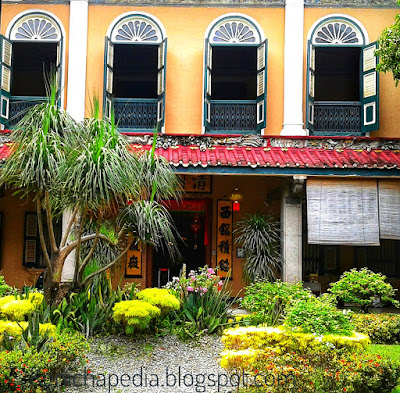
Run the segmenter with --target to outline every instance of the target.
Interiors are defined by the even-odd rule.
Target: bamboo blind
[[[379,213],[380,235],[380,239],[389,239],[400,240],[400,180],[379,180]]]
[[[309,244],[344,245],[379,245],[378,196],[376,180],[356,179],[311,179],[307,179],[307,208],[308,230],[308,240]]]

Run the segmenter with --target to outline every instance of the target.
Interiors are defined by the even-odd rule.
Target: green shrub
[[[241,306],[255,314],[255,323],[264,323],[271,326],[279,324],[283,321],[284,314],[287,307],[298,300],[305,300],[309,299],[313,296],[310,290],[304,288],[301,283],[288,283],[277,280],[276,282],[258,281],[246,287],[245,295],[241,302]]]
[[[0,297],[1,297],[10,292],[11,290],[12,292],[12,288],[6,284],[5,280],[3,276],[0,276]]]
[[[152,305],[144,301],[138,300],[131,300],[129,301],[123,301],[115,304],[113,308],[113,317],[116,322],[120,323],[124,326],[126,330],[126,334],[130,335],[139,330],[143,330],[149,327],[151,320],[160,316],[161,312],[159,308]]]
[[[318,298],[311,298],[308,300],[299,300],[290,307],[285,318],[285,325],[295,330],[306,333],[312,333],[320,335],[327,334],[351,335],[354,330],[351,320],[350,312],[346,310],[339,310],[328,301]]]
[[[158,307],[163,315],[167,314],[172,311],[180,310],[180,301],[166,289],[154,288],[147,288],[137,294],[137,298],[146,302],[154,306]]]
[[[396,314],[353,314],[352,319],[355,330],[368,335],[374,344],[396,344],[400,343],[400,315]]]
[[[0,392],[44,392],[53,393],[57,391],[56,386],[58,382],[56,378],[66,374],[69,374],[76,369],[77,364],[83,364],[87,361],[84,354],[90,349],[84,337],[78,334],[72,334],[64,333],[53,338],[43,351],[38,351],[31,347],[26,347],[25,350],[4,351],[0,352]]]
[[[248,381],[254,381],[254,376],[259,375],[257,382],[265,380],[262,376],[268,375],[266,386],[248,388],[238,391],[249,393],[272,393],[304,392],[313,393],[341,393],[345,392],[358,393],[390,393],[397,383],[400,372],[398,364],[391,362],[376,355],[353,353],[345,353],[327,352],[310,356],[299,355],[298,353],[288,353],[284,355],[279,355],[273,352],[270,352],[257,356],[250,369],[245,371],[252,376]]]
[[[371,307],[375,299],[379,298],[383,304],[390,303],[399,308],[400,303],[394,299],[396,291],[391,285],[390,283],[385,282],[386,277],[380,273],[375,273],[365,268],[363,268],[358,271],[357,269],[352,269],[342,275],[339,281],[329,284],[332,286],[327,290],[343,302],[354,303],[360,305],[363,311],[367,311],[368,307]]]

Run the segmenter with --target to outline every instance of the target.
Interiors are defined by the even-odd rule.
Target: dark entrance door
[[[178,276],[184,262],[187,267],[187,272],[194,270],[205,264],[205,247],[204,243],[205,234],[206,216],[205,212],[195,211],[170,211],[171,215],[174,221],[178,231],[181,237],[178,241],[178,246],[181,256],[179,260],[172,261],[167,254],[160,250],[154,253],[153,264],[153,279],[152,286],[156,287],[165,285],[174,276]]]

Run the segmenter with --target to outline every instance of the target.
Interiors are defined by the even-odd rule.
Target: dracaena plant
[[[236,235],[235,242],[239,244],[244,248],[246,257],[245,263],[243,267],[243,277],[247,282],[252,282],[256,279],[262,279],[273,280],[277,278],[281,265],[280,240],[279,223],[275,221],[272,215],[268,214],[263,214],[256,213],[245,215],[237,224],[234,232]]]
[[[112,115],[110,120],[102,119],[98,100],[93,100],[92,117],[78,123],[65,111],[57,105],[56,87],[53,83],[48,101],[32,108],[15,128],[12,135],[14,141],[11,154],[2,168],[0,183],[6,183],[19,190],[23,196],[31,196],[36,203],[40,241],[46,267],[44,282],[45,295],[48,302],[59,302],[68,292],[81,290],[97,275],[114,266],[126,253],[133,242],[140,241],[151,244],[154,248],[165,247],[173,255],[177,253],[175,238],[176,231],[167,210],[159,203],[159,199],[179,196],[181,186],[177,176],[164,159],[155,156],[156,134],[151,151],[139,155],[131,151],[127,138],[118,131]],[[99,241],[119,250],[116,256],[108,260],[103,260],[99,269],[84,277],[84,270],[95,254]],[[71,284],[61,284],[61,274],[67,258],[74,250],[75,254],[74,274]],[[57,242],[53,226],[53,218],[68,212],[67,226],[61,240]],[[89,233],[84,233],[88,221],[93,230]],[[49,233],[48,246],[44,233]],[[111,225],[113,230],[106,229]]]

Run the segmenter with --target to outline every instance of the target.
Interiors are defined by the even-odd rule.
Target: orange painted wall
[[[305,22],[304,35],[305,39],[304,46],[304,86],[306,86],[307,46],[307,35],[314,22],[326,15],[334,13],[347,14],[357,19],[366,28],[370,42],[376,41],[384,28],[394,23],[395,15],[399,13],[399,9],[380,9],[376,8],[372,9],[334,8],[305,8]],[[400,87],[396,89],[391,72],[387,74],[379,73],[380,85],[379,91],[380,95],[380,114],[379,116],[380,126],[379,130],[370,133],[370,137],[400,137],[400,130],[398,125],[400,124]],[[306,89],[304,89],[304,112],[305,114],[306,96]]]
[[[224,14],[232,12],[244,13],[256,19],[263,29],[266,37],[269,41],[268,57],[267,122],[266,134],[279,134],[282,128],[283,116],[283,72],[284,8],[278,8],[238,8],[150,7],[104,6],[89,4],[89,28],[88,45],[86,114],[90,114],[90,99],[95,95],[102,97],[103,87],[104,40],[109,26],[116,17],[128,11],[145,11],[157,17],[165,27],[168,39],[165,124],[166,132],[175,134],[190,133],[197,134],[201,133],[203,96],[202,84],[203,80],[203,61],[204,35],[207,28],[214,19]]]
[[[65,35],[63,44],[65,53],[65,62],[63,65],[63,69],[65,74],[64,95],[64,108],[66,108],[67,92],[68,59],[69,31],[69,5],[62,4],[58,5],[42,4],[11,4],[7,3],[2,5],[1,20],[1,34],[5,35],[6,30],[11,20],[20,13],[24,11],[31,10],[44,10],[52,13],[57,16],[60,20],[64,28],[66,36]]]
[[[23,242],[24,230],[25,212],[35,212],[35,207],[33,203],[24,199],[19,199],[19,196],[12,196],[12,191],[7,190],[5,196],[0,197],[0,211],[2,215],[1,253],[0,275],[4,275],[6,281],[9,285],[19,287],[26,285],[35,285],[35,276],[31,274],[34,272],[23,267],[23,254],[24,246]]]
[[[282,177],[252,176],[251,175],[241,176],[217,175],[219,176],[212,176],[213,189],[211,194],[186,194],[185,198],[208,198],[212,200],[210,216],[211,220],[211,230],[209,234],[210,246],[209,255],[206,255],[205,262],[210,261],[212,267],[215,267],[217,262],[216,258],[217,242],[216,238],[217,230],[217,213],[216,208],[218,199],[227,199],[234,189],[238,188],[243,197],[240,203],[240,212],[233,212],[233,219],[234,225],[248,213],[265,212],[265,207],[264,202],[268,202],[270,210],[278,222],[280,218],[280,206],[281,202],[279,189],[287,180]],[[237,295],[246,284],[242,279],[242,268],[245,260],[240,258],[236,258],[236,249],[241,245],[234,243],[231,250],[233,255],[233,278],[230,282],[230,287],[233,295]],[[147,253],[147,268],[143,265],[143,272],[144,274],[142,279],[122,279],[121,286],[128,282],[134,281],[139,284],[141,289],[146,288],[145,273],[149,273],[152,258],[151,253]],[[124,266],[114,272],[113,283],[114,287],[118,284],[120,279],[124,274]]]

